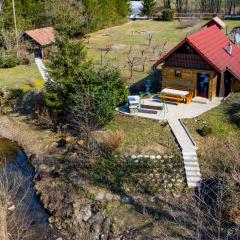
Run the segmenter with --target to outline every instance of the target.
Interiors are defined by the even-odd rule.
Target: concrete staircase
[[[41,58],[35,58],[35,62],[41,75],[43,80],[46,81],[51,80],[48,73],[47,69],[43,62]]]
[[[201,179],[200,166],[199,168],[198,158],[196,152],[197,151],[189,151],[183,150],[182,153],[184,161],[184,165],[186,177],[188,187],[193,188],[198,187],[200,183]]]
[[[176,139],[180,146],[181,147],[184,164],[186,179],[189,188],[195,188],[199,186],[200,185],[201,177],[200,169],[197,156],[196,149],[197,149],[195,143],[184,125],[179,119],[169,119],[168,121],[171,129],[176,138]]]

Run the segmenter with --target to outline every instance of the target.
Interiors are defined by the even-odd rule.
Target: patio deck
[[[135,116],[147,118],[158,120],[169,120],[174,119],[193,118],[198,116],[208,111],[217,106],[221,103],[222,98],[216,98],[212,101],[210,101],[206,103],[194,102],[194,98],[192,103],[188,104],[181,104],[177,105],[168,103],[166,104],[168,111],[164,113],[163,106],[163,105],[160,101],[160,100],[155,97],[147,99],[144,99],[142,106],[142,108],[139,112],[132,114],[129,113],[128,108],[127,106],[123,106],[118,108],[117,110],[121,113],[132,116]]]

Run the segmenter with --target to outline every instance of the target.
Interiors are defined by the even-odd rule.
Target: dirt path
[[[92,37],[96,36],[100,34],[102,34],[111,30],[114,30],[120,28],[125,27],[129,25],[132,25],[133,23],[133,21],[129,21],[126,23],[121,25],[115,26],[108,28],[102,29],[98,31],[88,34],[91,38]]]

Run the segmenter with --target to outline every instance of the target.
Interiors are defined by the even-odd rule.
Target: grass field
[[[184,120],[199,148],[198,150],[198,154],[200,161],[201,166],[201,170],[205,177],[212,174],[214,171],[213,167],[219,160],[224,161],[229,165],[233,160],[240,164],[240,92],[233,95],[225,102],[211,111],[204,114],[195,119],[190,119]],[[198,134],[198,129],[200,129],[205,125],[209,126],[212,130],[212,133],[208,137],[203,137]],[[235,166],[237,166],[235,162]]]
[[[198,30],[206,21],[197,22],[193,27],[183,28],[179,21],[167,22],[147,20],[148,21],[138,21],[130,22],[121,26],[111,28],[103,30],[90,34],[89,43],[86,39],[86,46],[88,50],[88,57],[93,60],[95,64],[100,65],[101,63],[101,48],[111,48],[110,52],[103,56],[103,64],[109,64],[118,67],[121,71],[123,75],[127,80],[127,84],[130,85],[143,79],[148,76],[151,71],[151,66],[165,53],[176,45],[188,34]],[[130,47],[133,47],[129,56],[137,58],[134,74],[131,80],[129,79],[130,73],[128,63],[128,54]],[[229,33],[233,27],[240,25],[239,21],[227,20],[226,22],[229,27],[227,29]],[[146,65],[145,72],[142,71],[141,61],[141,50],[144,49],[144,59],[146,56]],[[151,46],[148,45],[148,37],[149,33],[153,35]],[[158,47],[153,54],[153,46]],[[163,49],[163,43],[166,43],[165,47]]]
[[[0,87],[13,88],[23,88],[23,90],[27,87],[30,81],[42,80],[40,79],[42,79],[36,65],[34,64],[30,65],[32,66],[18,66],[13,68],[5,69],[0,69]]]
[[[116,118],[106,126],[104,130],[98,133],[98,137],[107,132],[108,131],[116,132],[118,131],[122,132],[124,136],[124,140],[122,145],[119,150],[123,154],[127,155],[134,154],[170,154],[174,152],[172,151],[177,151],[175,140],[171,133],[170,128],[162,125],[157,121],[147,119],[139,118],[129,117],[119,114],[117,114]]]

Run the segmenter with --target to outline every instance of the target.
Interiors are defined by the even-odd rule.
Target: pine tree
[[[143,14],[149,16],[153,16],[155,9],[156,1],[154,0],[144,0],[142,12]]]

